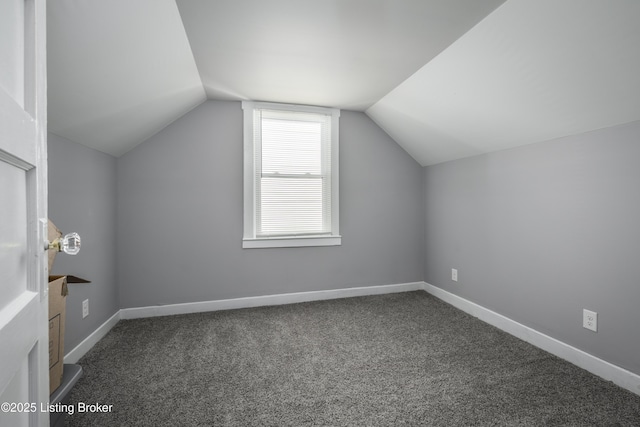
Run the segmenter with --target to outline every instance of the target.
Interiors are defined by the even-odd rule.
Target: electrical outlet
[[[597,332],[597,319],[598,315],[597,312],[595,312],[585,309],[583,309],[583,327],[592,331]]]
[[[82,302],[82,317],[85,318],[89,315],[89,303],[88,299],[87,299]]]
[[[457,282],[458,280],[458,270],[453,268],[451,270],[451,280]]]

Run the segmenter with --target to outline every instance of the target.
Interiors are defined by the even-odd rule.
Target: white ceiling
[[[344,109],[363,110],[370,106],[433,58],[505,0],[295,0],[243,1],[177,0],[178,6],[208,98],[216,99],[248,99],[264,101],[330,106]]]
[[[383,128],[421,164],[426,165],[580,133],[633,121],[640,120],[640,0],[509,0],[426,65],[367,110],[367,114]]]
[[[253,100],[319,105],[364,111],[423,165],[427,165],[619,124],[640,119],[640,3],[636,0],[507,0],[438,0],[176,0],[75,0],[48,2],[49,131],[115,156],[123,154],[199,104],[208,99]]]
[[[48,3],[49,130],[55,134],[119,157],[204,100],[205,95],[211,99],[256,100],[307,104],[364,110],[424,65],[505,0],[185,0],[176,2],[172,0],[57,0]]]
[[[123,154],[205,100],[205,94],[175,2],[171,0],[57,0],[48,3],[48,125],[50,131],[65,138],[116,156]]]

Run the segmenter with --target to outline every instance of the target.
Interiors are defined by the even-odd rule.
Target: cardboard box
[[[66,297],[68,292],[66,276],[49,276],[48,293],[49,291],[49,370],[50,394],[60,386],[63,374],[64,352],[64,340],[66,309]]]
[[[49,311],[49,370],[50,394],[60,386],[63,374],[64,354],[64,342],[66,311],[66,297],[68,293],[68,283],[90,283],[90,281],[73,276],[59,276],[49,275],[48,289],[49,299],[48,303]],[[57,238],[61,237],[62,233],[49,219],[48,232],[48,239],[51,243]],[[56,256],[56,251],[48,250],[48,267],[50,272]]]

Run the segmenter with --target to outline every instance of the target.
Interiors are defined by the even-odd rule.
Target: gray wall
[[[91,284],[70,284],[67,303],[65,346],[65,354],[70,351],[120,309],[116,281],[116,159],[108,155],[72,142],[50,133],[48,137],[49,177],[49,217],[63,233],[75,231],[80,234],[82,241],[81,252],[74,257],[62,253],[57,256],[52,270],[52,274],[69,274],[92,280]],[[82,320],[82,303],[84,299],[89,299],[90,315]]]
[[[118,159],[118,252],[120,303],[123,308],[341,288],[421,281],[423,260],[422,168],[363,113],[343,111],[340,118],[340,222],[343,245],[337,247],[242,249],[243,189],[242,184],[243,166],[242,111],[240,102],[207,101],[122,157]]]
[[[424,168],[424,183],[426,251],[424,277],[427,282],[463,297],[628,370],[640,374],[640,166],[640,121],[630,124]],[[582,328],[582,308],[598,311],[599,332],[595,333]],[[459,269],[459,282],[450,281],[451,268]]]

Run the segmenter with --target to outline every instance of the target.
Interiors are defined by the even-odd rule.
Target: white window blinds
[[[332,175],[331,170],[331,115],[304,112],[262,109],[255,109],[253,122],[255,182],[255,237],[330,235],[332,231],[331,204]]]

